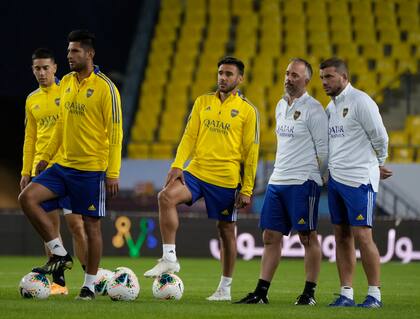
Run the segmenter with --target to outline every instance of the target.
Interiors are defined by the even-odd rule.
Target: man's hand
[[[248,206],[250,204],[251,200],[250,196],[249,196],[239,193],[239,194],[236,199],[235,204],[235,208],[239,209]]]
[[[379,166],[380,174],[380,179],[386,179],[392,176],[393,174],[392,170],[388,169],[387,168],[383,166]]]
[[[106,177],[106,181],[105,179],[107,193],[112,197],[115,197],[117,194],[119,190],[119,178],[110,178]]]
[[[23,191],[23,190],[30,182],[30,176],[22,176],[20,182],[20,190]]]
[[[183,173],[183,170],[178,168],[171,168],[168,173],[167,176],[166,182],[164,186],[165,187],[172,183],[176,180],[179,179],[183,185],[185,185],[185,181]]]
[[[48,162],[44,160],[41,160],[37,165],[35,171],[35,175],[39,175],[41,172],[45,170],[48,165]]]

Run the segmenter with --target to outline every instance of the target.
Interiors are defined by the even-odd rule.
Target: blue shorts
[[[330,176],[328,184],[328,202],[332,225],[333,223],[338,225],[343,224],[355,226],[367,226],[372,227],[373,223],[373,211],[375,204],[376,194],[373,190],[371,184],[365,185],[363,184],[358,187],[354,187],[343,184],[336,181]]]
[[[49,200],[42,203],[41,204],[42,208],[47,212],[50,212],[59,209],[63,209],[63,213],[66,215],[67,214],[72,213],[71,203],[70,200],[69,196],[66,196],[66,197]]]
[[[267,188],[260,218],[260,228],[272,230],[280,232],[285,235],[289,235],[291,228],[299,232],[311,231],[317,229],[318,213],[318,207],[320,195],[320,188],[314,181],[309,180],[300,185],[277,185],[269,184]]]
[[[185,204],[192,206],[191,205],[204,196],[208,217],[211,219],[216,219],[220,221],[237,221],[237,210],[234,206],[237,194],[238,194],[240,188],[226,188],[217,186],[203,181],[192,175],[192,174],[184,170],[184,176],[186,185],[192,194],[192,198],[191,202]]]
[[[33,182],[40,184],[44,186],[53,192],[59,197],[69,196],[71,206],[73,213],[75,213],[95,217],[101,217],[105,216],[105,198],[106,194],[105,187],[105,172],[87,171],[83,171],[62,166],[58,164],[55,164],[44,171],[33,179]]]

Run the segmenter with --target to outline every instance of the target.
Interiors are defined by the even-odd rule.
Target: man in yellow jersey
[[[32,71],[40,87],[27,96],[25,108],[26,115],[25,124],[25,137],[23,151],[23,166],[22,168],[20,186],[22,191],[29,184],[31,177],[35,177],[35,168],[39,161],[41,153],[48,143],[59,115],[60,88],[58,84],[59,82],[55,75],[57,68],[54,57],[51,51],[45,48],[40,48],[35,50],[32,56]],[[73,238],[73,243],[75,252],[84,269],[85,268],[87,251],[86,242],[86,236],[81,215],[76,214],[72,214],[69,197],[46,201],[42,205],[53,225],[56,234],[60,235],[60,222],[59,209],[62,209],[67,224]],[[64,272],[61,268],[52,273],[53,281],[51,288],[51,294],[68,294],[68,290],[65,284]],[[57,161],[56,157],[53,161]],[[49,253],[48,249],[45,250]]]
[[[168,174],[164,189],[159,194],[159,216],[163,247],[163,256],[156,266],[145,273],[145,277],[155,277],[165,272],[178,272],[180,268],[175,251],[175,239],[179,221],[176,206],[181,203],[191,204],[204,197],[209,218],[216,219],[221,245],[222,276],[218,288],[207,300],[214,301],[231,300],[230,290],[236,255],[235,223],[237,219],[237,209],[245,207],[250,203],[257,166],[259,143],[259,117],[257,109],[241,94],[238,88],[243,79],[244,71],[244,63],[233,57],[226,57],[218,62],[218,90],[214,93],[200,96],[196,99],[174,161]],[[191,155],[192,160],[184,171],[184,165]]]
[[[88,247],[87,266],[83,285],[77,299],[88,300],[94,299],[94,283],[102,252],[101,217],[105,216],[105,200],[106,190],[112,197],[117,194],[119,186],[119,174],[121,162],[122,128],[122,118],[119,92],[113,83],[93,64],[94,52],[94,35],[87,30],[77,30],[70,32],[67,58],[72,72],[63,77],[60,86],[60,116],[48,145],[42,154],[36,170],[43,172],[38,176],[24,189],[19,198],[23,211],[46,243],[53,255],[44,266],[33,268],[34,272],[49,273],[57,269],[71,269],[72,260],[59,239],[40,204],[44,201],[69,195],[73,212],[83,215]],[[55,164],[43,171],[59,149],[60,157]]]

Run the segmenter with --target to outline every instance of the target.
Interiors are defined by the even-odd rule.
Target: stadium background
[[[334,55],[344,58],[349,64],[352,82],[357,87],[366,91],[377,101],[390,136],[389,163],[396,173],[392,179],[382,184],[378,199],[377,220],[398,221],[383,227],[382,239],[404,219],[401,236],[409,236],[413,243],[412,252],[419,248],[419,239],[414,231],[420,215],[417,182],[420,172],[420,80],[419,73],[420,43],[419,0],[316,0],[312,1],[244,0],[79,1],[71,1],[64,10],[52,1],[33,3],[5,2],[0,5],[3,13],[0,23],[2,32],[0,103],[2,107],[0,174],[0,218],[13,218],[4,223],[0,236],[4,241],[22,232],[29,234],[19,247],[32,247],[13,250],[15,254],[41,254],[41,248],[30,244],[36,235],[22,216],[16,200],[22,155],[24,107],[26,95],[37,87],[30,68],[32,50],[43,45],[50,48],[56,53],[59,78],[68,72],[66,57],[67,35],[72,29],[87,28],[97,36],[95,63],[114,80],[122,94],[125,133],[121,179],[122,190],[118,197],[108,203],[111,218],[107,225],[107,242],[113,250],[113,237],[118,231],[115,222],[120,215],[133,219],[133,239],[141,235],[141,218],[149,218],[156,224],[157,208],[156,193],[162,185],[194,99],[199,95],[215,89],[217,60],[228,53],[245,61],[245,81],[240,90],[259,108],[261,116],[261,154],[253,205],[241,214],[246,223],[254,223],[253,237],[258,241],[257,219],[275,153],[274,110],[277,100],[283,95],[283,75],[289,59],[296,56],[303,57],[313,64],[315,72],[308,91],[326,106],[329,99],[323,92],[318,73],[318,66],[321,60]],[[191,208],[181,207],[183,223],[202,217],[205,208],[202,202]],[[325,235],[330,234],[325,193],[323,193],[320,209],[322,222],[327,229]],[[126,242],[116,254],[129,255],[129,248]],[[191,249],[192,256],[195,248],[186,242],[186,250]],[[155,227],[154,237],[157,242],[160,236]],[[208,239],[216,235],[209,230]],[[145,254],[158,255],[157,250]],[[0,253],[13,253],[4,249]]]

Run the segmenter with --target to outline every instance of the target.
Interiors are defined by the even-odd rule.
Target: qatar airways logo
[[[86,107],[84,104],[76,102],[71,102],[67,101],[64,106],[69,112],[69,113],[77,115],[84,116],[86,111]]]
[[[331,138],[335,138],[344,137],[345,135],[344,129],[343,125],[338,125],[334,126],[330,126],[328,130],[329,135]]]
[[[41,118],[37,124],[41,127],[46,128],[44,127],[49,127],[54,126],[59,117],[58,113],[57,115],[46,116],[46,117]]]
[[[222,121],[218,120],[204,119],[203,124],[203,125],[211,131],[217,133],[227,135],[230,129],[231,125],[230,123],[226,123]]]
[[[277,135],[284,137],[294,137],[294,126],[285,125],[285,124],[283,125],[278,125],[276,131]]]

